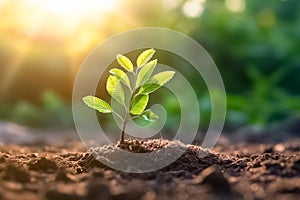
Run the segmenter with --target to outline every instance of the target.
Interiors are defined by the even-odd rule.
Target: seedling
[[[133,64],[130,59],[125,56],[118,54],[117,57],[117,61],[122,68],[133,78],[130,80],[126,73],[122,69],[114,68],[109,71],[110,73],[106,83],[106,90],[124,109],[124,113],[122,114],[115,111],[108,103],[97,97],[93,96],[87,96],[83,98],[84,103],[91,108],[103,113],[115,113],[122,121],[122,129],[120,141],[120,144],[124,144],[125,131],[128,121],[139,117],[149,122],[155,122],[159,117],[149,109],[146,109],[149,99],[149,94],[155,91],[172,79],[175,73],[174,71],[166,71],[158,73],[153,76],[151,76],[157,64],[157,59],[149,61],[155,53],[155,49],[149,49],[142,52],[138,57],[136,61],[136,68]],[[125,96],[124,87],[127,87],[129,92],[129,97]]]

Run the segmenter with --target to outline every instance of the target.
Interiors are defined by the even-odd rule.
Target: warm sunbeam
[[[95,12],[101,13],[102,12],[107,12],[112,10],[116,7],[117,3],[117,0],[63,0],[65,1],[57,0],[44,0],[42,1],[38,0],[34,0],[35,5],[49,12],[51,12],[59,15],[72,17],[76,17],[84,15],[95,14]]]
[[[46,15],[46,19],[55,20],[55,28],[61,29],[65,33],[72,32],[76,30],[80,25],[85,24],[100,24],[105,18],[107,14],[114,11],[117,7],[119,0],[63,0],[65,1],[57,0],[42,0],[44,1],[36,0],[31,0],[32,7],[36,10],[42,12]],[[47,26],[51,28],[53,26]]]
[[[0,42],[1,48],[9,48],[13,49],[12,59],[8,62],[6,68],[1,72],[2,80],[0,86],[0,95],[3,96],[12,88],[12,84],[19,75],[24,67],[26,62],[31,61],[43,52],[43,55],[47,55],[46,63],[49,67],[42,67],[50,69],[51,63],[59,62],[64,58],[69,58],[71,63],[80,56],[77,55],[85,51],[91,46],[98,41],[102,39],[103,29],[99,32],[101,25],[109,14],[115,12],[118,8],[120,0],[28,0],[11,1],[7,0],[0,0],[0,16],[2,19],[0,26],[0,36],[2,36]],[[16,17],[14,13],[19,13]],[[57,56],[59,51],[61,56]],[[27,67],[32,65],[27,64]],[[72,67],[76,66],[75,63]]]

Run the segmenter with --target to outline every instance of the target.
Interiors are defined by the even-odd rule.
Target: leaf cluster
[[[138,117],[150,122],[155,122],[159,117],[149,109],[146,109],[149,99],[149,95],[161,87],[174,77],[175,71],[163,71],[152,76],[154,70],[157,64],[157,59],[151,60],[151,59],[155,52],[155,49],[147,49],[139,55],[136,61],[136,67],[130,59],[123,55],[117,54],[117,63],[124,69],[114,68],[109,71],[110,73],[106,83],[106,89],[113,99],[115,99],[118,103],[124,107],[126,115],[122,116],[118,113],[105,101],[95,96],[87,96],[83,98],[84,103],[91,108],[103,113],[115,113],[124,121]],[[126,100],[124,87],[127,87],[130,92],[129,102],[127,104]],[[129,72],[134,77],[132,81],[129,78]]]

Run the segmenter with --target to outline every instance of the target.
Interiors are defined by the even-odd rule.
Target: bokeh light
[[[188,17],[195,18],[193,17],[198,17],[203,13],[204,9],[204,4],[205,0],[190,0],[185,2],[182,8],[183,13]]]
[[[226,0],[225,3],[225,4],[230,11],[235,12],[240,12],[244,11],[246,5],[245,0]]]

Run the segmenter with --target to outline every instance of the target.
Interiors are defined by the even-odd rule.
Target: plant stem
[[[123,121],[124,120],[121,116],[121,115],[114,111],[113,113],[117,116]]]
[[[127,123],[123,122],[122,132],[121,133],[120,144],[124,144],[125,132],[126,124]]]
[[[125,131],[128,120],[128,111],[126,111],[125,117],[124,117],[122,129],[120,141],[120,144],[124,144],[125,136]]]
[[[130,117],[130,108],[131,102],[133,98],[133,95],[136,89],[136,85],[135,84],[133,88],[130,88],[130,100],[129,104],[127,108],[125,107],[126,112],[124,118],[122,122],[123,122],[121,135],[120,140],[120,144],[124,144],[125,138],[125,131],[128,120],[132,119],[128,117]],[[134,85],[136,82],[138,72],[138,70],[137,68],[134,72],[133,70],[134,80]]]

